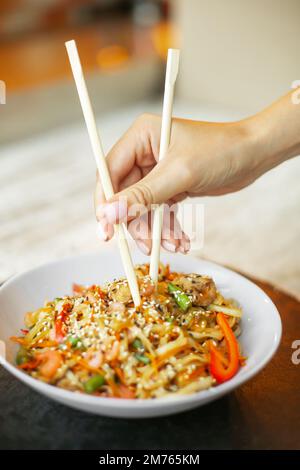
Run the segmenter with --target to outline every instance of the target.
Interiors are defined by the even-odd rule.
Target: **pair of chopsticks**
[[[84,76],[76,44],[74,39],[65,43],[74,78],[93,151],[97,167],[106,199],[110,199],[114,194],[114,192],[103,149],[97,127]],[[169,49],[168,53],[163,106],[159,160],[165,157],[170,141],[173,101],[175,83],[178,71],[179,59],[179,50],[173,49]],[[139,291],[138,284],[126,236],[126,228],[124,224],[120,224],[115,226],[119,244],[119,249],[123,265],[133,300],[136,307],[140,305],[141,301]],[[163,215],[163,206],[161,205],[155,208],[153,226],[153,237],[150,267],[150,275],[154,282],[157,283],[160,257],[160,249]]]

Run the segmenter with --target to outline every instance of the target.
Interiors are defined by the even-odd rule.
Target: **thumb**
[[[186,190],[181,170],[176,168],[178,166],[169,162],[167,158],[158,163],[154,169],[145,177],[135,184],[116,194],[108,201],[98,206],[97,213],[98,218],[105,218],[108,223],[112,224],[124,222],[126,223],[133,219],[140,216],[151,209],[153,205],[164,203],[178,194]]]

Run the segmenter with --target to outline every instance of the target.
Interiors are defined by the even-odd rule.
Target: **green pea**
[[[136,359],[143,363],[147,365],[147,364],[151,363],[151,361],[147,356],[138,354],[135,354]]]
[[[105,377],[99,374],[93,376],[84,383],[84,390],[88,393],[92,393],[94,392],[104,385],[105,381]]]

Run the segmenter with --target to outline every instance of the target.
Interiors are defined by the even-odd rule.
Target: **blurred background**
[[[258,111],[291,88],[293,81],[300,79],[300,64],[297,47],[300,30],[300,2],[295,0],[111,0],[0,0],[0,79],[6,84],[6,104],[0,104],[0,251],[0,283],[15,273],[50,260],[82,252],[106,249],[97,238],[93,211],[94,163],[64,45],[65,40],[75,39],[81,56],[105,149],[109,149],[136,116],[145,111],[160,113],[161,109],[166,54],[168,47],[181,47],[181,61],[176,93],[175,112],[177,116],[195,119],[225,121],[238,119]],[[203,198],[200,202],[204,208],[204,246],[192,245],[196,254],[228,265],[271,282],[298,295],[300,283],[299,217],[300,203],[300,159],[295,159],[273,170],[250,187],[236,194],[217,198]]]

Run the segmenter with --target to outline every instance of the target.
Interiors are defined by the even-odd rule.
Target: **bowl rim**
[[[76,403],[101,408],[110,406],[116,409],[140,409],[140,410],[172,407],[176,404],[190,404],[210,401],[224,395],[237,388],[257,374],[266,366],[275,354],[280,344],[282,333],[282,324],[280,315],[276,306],[267,294],[262,289],[249,279],[241,274],[231,269],[214,262],[191,255],[181,255],[185,258],[189,257],[194,259],[197,262],[203,263],[213,269],[221,269],[222,271],[240,279],[258,291],[271,308],[273,313],[274,319],[273,323],[274,333],[272,344],[268,353],[257,364],[253,366],[242,375],[238,374],[227,382],[205,390],[201,390],[190,395],[178,395],[149,399],[130,399],[94,396],[79,392],[69,391],[41,381],[28,375],[19,369],[0,354],[0,364],[10,373],[35,390],[40,392],[47,396],[58,398],[65,402]],[[43,264],[21,273],[14,275],[6,281],[0,287],[0,301],[1,299],[1,293],[16,281],[45,267],[54,266],[59,264],[93,256],[101,256],[101,252],[90,252],[66,257]]]

